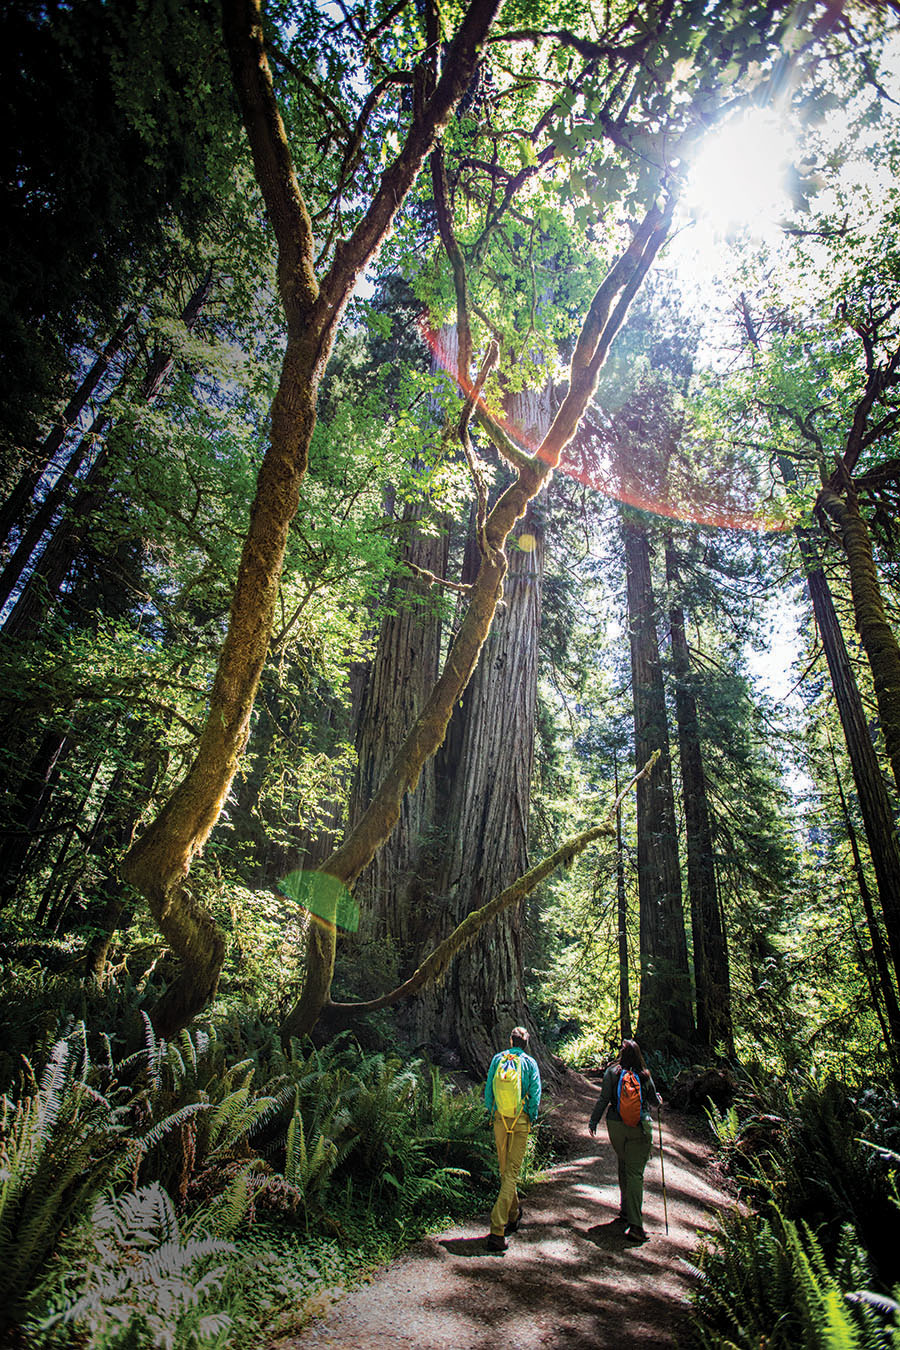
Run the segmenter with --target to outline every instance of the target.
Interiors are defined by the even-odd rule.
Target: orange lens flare
[[[579,451],[579,446],[572,444],[564,452],[558,468],[577,481],[609,498],[641,511],[689,524],[756,533],[780,532],[790,527],[785,521],[746,510],[722,500],[726,486],[720,469],[708,482],[695,481],[690,484],[690,495],[676,499],[671,495],[655,492],[640,482],[635,472],[628,478],[609,463],[601,463],[599,455]],[[448,343],[421,318],[419,322],[420,333],[439,364],[457,384],[465,397],[473,397],[474,386],[468,377],[457,372],[455,346]],[[491,417],[525,451],[543,458],[542,447],[534,443],[506,418],[488,414],[484,399],[479,395],[475,400],[476,407]]]

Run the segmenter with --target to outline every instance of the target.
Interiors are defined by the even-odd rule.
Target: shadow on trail
[[[439,1239],[436,1245],[452,1255],[467,1258],[479,1257],[486,1258],[493,1258],[505,1256],[506,1252],[499,1252],[488,1249],[486,1243],[486,1237],[466,1238]]]
[[[597,1246],[605,1249],[621,1246],[623,1229],[621,1223],[614,1220],[604,1224],[597,1224],[583,1231],[580,1235],[586,1240]]]
[[[693,1258],[699,1234],[713,1226],[709,1209],[730,1203],[717,1186],[701,1133],[682,1119],[669,1117],[664,1126],[669,1231],[666,1235],[658,1151],[648,1168],[645,1184],[644,1221],[650,1240],[641,1244],[630,1242],[617,1218],[619,1203],[615,1156],[606,1139],[589,1140],[585,1125],[596,1097],[591,1089],[570,1093],[561,1104],[570,1154],[529,1187],[523,1225],[510,1239],[508,1251],[497,1253],[487,1249],[487,1214],[463,1223],[449,1232],[423,1240],[376,1276],[368,1287],[354,1291],[326,1318],[277,1350],[323,1347],[360,1350],[504,1350],[628,1350],[629,1346],[672,1350],[687,1316],[688,1275],[682,1258]]]

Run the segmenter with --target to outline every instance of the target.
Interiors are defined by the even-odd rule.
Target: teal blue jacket
[[[532,1124],[537,1122],[539,1104],[541,1097],[541,1083],[540,1072],[536,1061],[520,1048],[513,1046],[511,1052],[522,1056],[522,1083],[523,1105]],[[510,1052],[506,1049],[494,1055],[489,1068],[485,1089],[485,1104],[492,1117],[496,1109],[493,1088],[494,1075],[500,1056]]]

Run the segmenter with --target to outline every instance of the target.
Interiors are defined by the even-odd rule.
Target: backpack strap
[[[508,1118],[502,1115],[499,1111],[495,1111],[495,1117],[499,1117],[503,1123],[508,1135],[512,1135],[516,1125],[524,1110],[524,1101],[517,1114],[513,1120],[512,1125],[507,1126],[506,1122]]]

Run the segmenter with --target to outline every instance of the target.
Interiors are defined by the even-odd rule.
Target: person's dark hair
[[[526,1050],[529,1042],[529,1032],[521,1026],[513,1027],[510,1037],[511,1045]]]
[[[636,1041],[629,1039],[624,1039],[622,1044],[618,1060],[619,1068],[626,1070],[633,1070],[637,1071],[642,1080],[647,1081],[649,1074],[641,1051]]]

